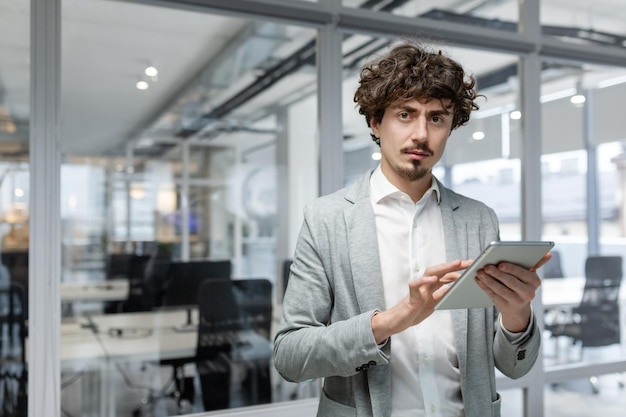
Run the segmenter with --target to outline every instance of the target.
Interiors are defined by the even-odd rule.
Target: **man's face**
[[[432,168],[440,159],[444,151],[447,140],[451,132],[453,114],[443,106],[449,106],[449,100],[432,99],[428,103],[415,100],[393,104],[386,109],[380,123],[372,120],[371,125],[373,133],[380,139],[381,155],[381,168],[388,179],[396,186],[423,179],[430,181]]]

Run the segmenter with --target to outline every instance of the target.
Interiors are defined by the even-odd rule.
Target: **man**
[[[496,391],[494,367],[514,379],[527,373],[536,361],[541,339],[530,305],[540,281],[535,272],[506,262],[481,269],[476,282],[493,300],[496,308],[444,311],[433,308],[462,270],[492,241],[498,239],[498,222],[494,211],[483,204],[451,192],[433,177],[432,168],[440,159],[451,131],[467,122],[471,111],[477,109],[474,82],[458,63],[440,53],[432,53],[416,45],[407,43],[396,46],[385,56],[363,68],[355,100],[382,152],[380,166],[347,188],[320,198],[306,207],[283,305],[283,318],[274,343],[274,363],[281,376],[290,381],[325,378],[317,416],[431,416],[500,417],[500,397]]]

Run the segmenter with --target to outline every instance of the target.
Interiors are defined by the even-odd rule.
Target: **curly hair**
[[[452,130],[469,122],[471,111],[479,109],[475,101],[478,96],[475,90],[475,79],[471,76],[467,77],[460,64],[439,52],[433,53],[415,44],[406,43],[395,47],[386,55],[364,66],[360,74],[360,84],[354,96],[360,114],[365,116],[369,128],[372,119],[379,123],[382,119],[386,108],[395,103],[416,99],[420,101],[429,101],[433,99],[450,100],[450,107],[453,113]],[[378,144],[380,140],[372,134],[372,139]]]

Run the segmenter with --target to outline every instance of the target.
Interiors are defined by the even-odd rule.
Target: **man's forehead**
[[[389,105],[389,108],[406,109],[414,108],[419,107],[415,105],[416,101],[420,106],[426,106],[430,107],[430,110],[436,110],[449,111],[453,108],[453,104],[450,99],[428,98],[414,98],[416,99],[405,100],[401,100],[394,102]]]

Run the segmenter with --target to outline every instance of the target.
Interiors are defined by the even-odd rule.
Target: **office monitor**
[[[162,309],[187,309],[187,321],[184,326],[193,327],[193,323],[191,315],[191,310],[197,307],[197,299],[200,285],[205,279],[220,278],[231,278],[231,264],[230,260],[211,261],[205,260],[195,260],[186,262],[180,261],[175,261],[170,263],[164,288]]]

